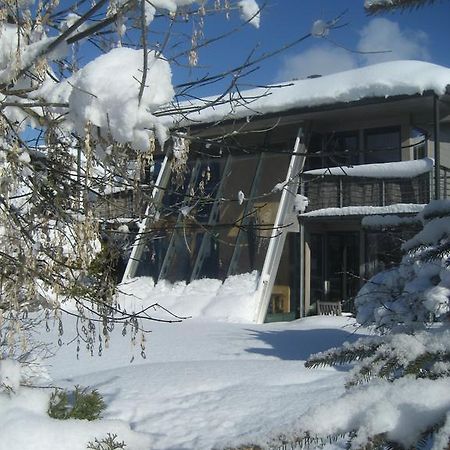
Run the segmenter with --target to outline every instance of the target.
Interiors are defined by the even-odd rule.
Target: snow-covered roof
[[[303,173],[307,175],[328,176],[349,176],[356,177],[379,178],[411,178],[431,171],[435,162],[430,158],[424,158],[419,160],[384,163],[369,164],[349,166],[342,166],[310,170]]]
[[[377,215],[388,214],[415,213],[420,213],[426,205],[420,204],[394,204],[392,205],[378,207],[374,206],[351,206],[339,208],[327,208],[311,211],[300,215],[300,217],[322,217],[345,216],[361,216],[377,214]]]
[[[361,225],[365,228],[375,228],[373,229],[382,228],[391,228],[403,226],[403,225],[420,224],[420,219],[418,215],[414,216],[399,216],[395,214],[389,215],[370,215],[362,218]]]
[[[230,119],[236,119],[265,114],[281,112],[296,109],[352,102],[369,98],[386,98],[394,96],[422,94],[426,91],[433,91],[439,95],[443,95],[450,84],[450,69],[445,67],[422,61],[400,60],[398,61],[386,62],[316,78],[306,79],[266,88],[258,88],[231,94],[217,105],[217,97],[210,97],[199,102],[185,103],[181,105],[188,110],[203,106],[201,110],[192,112],[179,119],[182,123],[186,123],[186,118],[192,122],[208,123]]]

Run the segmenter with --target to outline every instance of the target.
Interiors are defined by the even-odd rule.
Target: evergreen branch
[[[310,357],[305,363],[305,367],[310,368],[317,368],[327,366],[332,366],[346,364],[356,361],[361,361],[374,353],[382,344],[378,339],[372,342],[369,342],[365,339],[361,339],[351,346],[349,346],[342,348],[334,348],[322,353],[319,353]]]
[[[378,0],[373,0],[371,1],[366,1],[365,7],[365,11],[370,15],[388,12],[392,12],[396,10],[400,10],[415,9],[436,3],[438,0],[386,0],[382,1]]]

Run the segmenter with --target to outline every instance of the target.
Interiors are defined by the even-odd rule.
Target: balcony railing
[[[430,174],[426,173],[412,178],[373,178],[349,176],[324,175],[320,177],[315,176],[303,175],[302,180],[305,190],[305,194],[309,200],[308,211],[319,209],[352,206],[384,206],[401,203],[423,204],[430,202]]]

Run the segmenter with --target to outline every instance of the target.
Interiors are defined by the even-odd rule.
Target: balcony
[[[329,208],[340,208],[350,206],[385,206],[402,203],[411,204],[422,204],[430,202],[431,182],[431,173],[433,166],[433,160],[426,158],[421,160],[390,163],[371,164],[348,167],[337,167],[311,170],[302,174],[302,184],[309,201],[308,211]]]

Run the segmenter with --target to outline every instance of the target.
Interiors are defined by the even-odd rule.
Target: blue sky
[[[312,24],[317,19],[330,20],[347,10],[341,22],[344,26],[331,32],[327,39],[310,38],[283,53],[261,63],[258,70],[239,81],[242,87],[254,84],[264,84],[304,77],[313,74],[325,74],[382,61],[396,59],[415,59],[424,60],[450,67],[450,1],[446,0],[439,1],[434,5],[415,10],[376,16],[366,16],[363,6],[364,0],[267,0],[267,5],[262,13],[260,29],[250,26],[230,37],[204,50],[199,53],[199,64],[202,68],[191,73],[194,77],[204,73],[214,73],[240,64],[253,50],[256,55],[273,50],[309,32]],[[205,34],[208,38],[240,23],[236,10],[228,21],[222,16],[205,18]],[[188,74],[185,70],[174,68],[174,82],[178,83],[184,80]],[[207,88],[206,92],[220,91],[223,84]],[[355,52],[362,51],[384,51],[379,54],[364,54]]]

